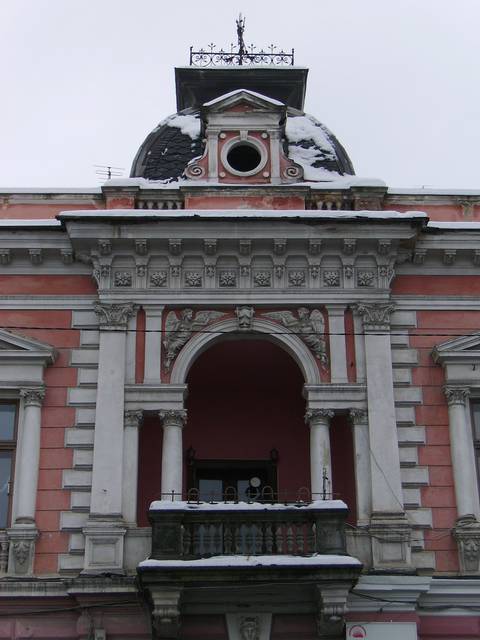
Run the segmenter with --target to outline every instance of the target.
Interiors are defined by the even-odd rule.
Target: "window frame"
[[[4,530],[10,527],[12,523],[13,506],[13,502],[15,482],[16,463],[18,443],[18,437],[19,415],[20,410],[18,398],[8,398],[0,397],[0,405],[10,405],[15,408],[14,425],[12,440],[0,440],[0,452],[5,451],[11,452],[11,463],[9,484],[8,491],[8,499],[7,510],[4,527],[0,526],[0,530]]]

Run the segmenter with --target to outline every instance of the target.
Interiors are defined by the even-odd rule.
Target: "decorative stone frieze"
[[[155,271],[151,272],[149,280],[150,286],[155,287],[164,287],[167,285],[168,275],[166,270],[159,271]]]
[[[135,242],[135,252],[139,255],[143,256],[147,254],[148,250],[147,240],[145,239],[136,239]]]
[[[196,313],[191,309],[187,308],[182,310],[179,317],[175,311],[169,311],[166,319],[165,330],[165,337],[163,341],[165,352],[164,365],[165,371],[169,371],[172,363],[180,350],[186,343],[194,332],[204,328],[207,324],[224,316],[225,312],[211,311],[200,311]]]
[[[217,250],[217,240],[215,239],[204,239],[204,248],[205,254],[210,256],[215,255],[215,254]]]
[[[305,285],[306,280],[306,276],[305,271],[301,270],[293,270],[288,273],[288,277],[289,285],[293,287],[301,287]]]
[[[353,255],[355,251],[356,247],[356,240],[354,239],[344,239],[343,244],[343,253],[346,255]]]
[[[176,256],[181,254],[182,248],[182,240],[180,239],[169,239],[168,244],[168,248],[171,255]]]
[[[147,266],[144,264],[137,264],[136,267],[136,273],[138,278],[144,278],[147,272]]]
[[[126,329],[126,326],[129,319],[136,313],[138,306],[132,303],[117,304],[94,303],[94,310],[98,317],[100,328],[105,329],[111,328]]]
[[[345,279],[349,280],[353,277],[354,273],[354,267],[351,265],[345,265],[344,268],[344,275]]]
[[[38,532],[34,524],[30,525],[26,524],[21,526],[16,526],[7,530],[7,535],[9,543],[8,570],[8,575],[11,576],[25,577],[33,575],[33,570],[35,550],[35,542],[38,536]]]
[[[239,331],[250,331],[253,325],[254,311],[254,307],[245,306],[235,308],[235,313],[237,318],[238,326]]]
[[[229,640],[270,640],[272,613],[261,613],[249,612],[247,613],[232,613],[226,614],[228,633]]]
[[[274,267],[275,278],[276,276],[277,280],[280,280],[282,278],[285,272],[285,267],[283,264],[279,264]]]
[[[370,270],[357,270],[357,285],[360,287],[373,287],[375,283],[375,275],[374,271]]]
[[[202,285],[202,274],[197,271],[189,271],[185,273],[185,285],[189,287],[201,287]]]
[[[365,330],[370,331],[389,331],[390,325],[390,317],[395,308],[394,303],[377,303],[367,304],[359,303],[354,306],[355,311],[362,317]]]
[[[237,287],[237,275],[236,271],[232,270],[227,270],[229,271],[224,271],[220,272],[219,277],[219,287]]]
[[[325,270],[323,273],[323,282],[325,286],[332,287],[336,287],[340,286],[340,270]]]
[[[318,239],[314,239],[316,240],[309,240],[308,247],[308,251],[309,255],[319,255],[321,250],[322,244],[322,240]]]
[[[297,317],[290,311],[280,311],[263,314],[267,317],[281,324],[299,336],[310,348],[314,354],[325,367],[328,363],[328,358],[326,350],[326,343],[324,333],[325,327],[322,313],[317,309],[310,310],[304,307],[297,309]]]
[[[277,255],[283,255],[286,251],[287,245],[287,241],[284,239],[274,239],[274,253]]]
[[[473,516],[466,516],[462,518],[459,518],[453,531],[453,534],[458,546],[461,573],[464,575],[478,575],[480,572],[480,522]]]
[[[449,406],[454,405],[461,405],[465,406],[468,398],[470,394],[469,388],[463,387],[444,387],[444,392]]]
[[[132,287],[132,273],[129,271],[116,271],[114,275],[114,287]]]
[[[315,280],[319,277],[320,271],[320,265],[318,264],[314,264],[309,267],[310,275],[310,277],[314,280]]]
[[[259,287],[270,287],[272,283],[272,275],[270,271],[262,270],[255,273],[253,278],[254,286]]]
[[[176,278],[180,277],[181,273],[181,267],[177,265],[172,265],[170,268],[171,277]]]
[[[30,260],[33,265],[38,265],[42,263],[43,259],[43,254],[41,249],[29,249],[29,254]]]

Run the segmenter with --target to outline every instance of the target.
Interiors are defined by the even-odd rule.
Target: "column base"
[[[33,575],[35,550],[35,541],[38,536],[38,531],[35,524],[21,523],[23,524],[16,524],[11,528],[7,530],[7,537],[9,542],[8,563],[8,576],[18,576],[25,577]]]
[[[480,571],[480,522],[472,515],[467,515],[458,519],[453,531],[453,535],[457,543],[459,556],[460,568],[461,575],[478,575]]]
[[[373,570],[382,571],[408,573],[415,573],[411,561],[411,526],[403,512],[373,512],[369,529],[372,543],[372,550]]]
[[[118,520],[102,520],[89,520],[83,530],[85,537],[85,560],[83,573],[104,573],[109,572],[124,573],[124,539],[126,531],[122,521]]]

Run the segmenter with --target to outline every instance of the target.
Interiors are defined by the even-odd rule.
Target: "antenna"
[[[109,165],[93,165],[96,169],[95,173],[99,176],[98,180],[102,178],[105,180],[109,180],[113,177],[121,177],[125,169],[123,168],[113,166]]]

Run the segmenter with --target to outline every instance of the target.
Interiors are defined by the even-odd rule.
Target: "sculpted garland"
[[[165,353],[164,362],[164,368],[166,372],[170,371],[172,364],[180,351],[194,333],[203,329],[209,324],[226,316],[226,312],[208,310],[195,312],[191,307],[178,312],[170,311],[167,315],[165,325],[165,336],[162,342]],[[305,307],[300,307],[295,314],[291,311],[286,310],[262,314],[262,317],[268,318],[278,323],[299,337],[311,350],[323,366],[328,366],[328,360],[325,336],[325,326],[323,316],[320,310],[316,309],[310,310]],[[235,311],[239,330],[244,331],[252,330],[255,313],[253,307],[237,307]]]

